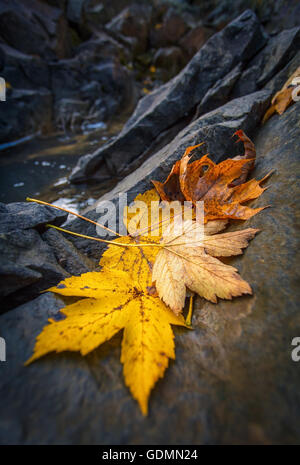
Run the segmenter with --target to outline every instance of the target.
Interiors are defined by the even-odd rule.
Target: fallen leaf
[[[243,166],[241,170],[241,174],[240,177],[233,181],[228,187],[233,187],[244,183],[246,180],[250,171],[254,168],[256,156],[256,151],[254,143],[251,140],[242,130],[239,130],[234,133],[238,138],[237,142],[243,141],[244,147],[244,151],[245,149],[244,155],[240,155],[233,158],[235,160],[249,159],[248,163]]]
[[[267,178],[257,181],[254,179],[234,187],[230,187],[232,182],[240,177],[244,169],[248,169],[249,163],[247,159],[236,160],[232,159],[228,159],[217,164],[213,163],[206,155],[199,160],[199,165],[208,166],[207,171],[193,183],[187,178],[182,178],[181,184],[186,200],[191,201],[195,204],[198,201],[204,201],[204,208],[205,222],[214,219],[236,219],[245,220],[250,218],[266,207],[257,208],[253,209],[242,204],[258,197],[266,190],[259,185]]]
[[[183,193],[181,192],[179,179],[180,169],[180,160],[174,164],[170,173],[165,182],[163,183],[153,180],[152,182],[160,196],[161,200],[170,202],[177,200],[181,202],[185,200]]]
[[[235,133],[244,144],[245,148],[245,155],[226,160],[216,164],[206,155],[190,164],[190,152],[199,145],[188,147],[185,152],[181,160],[174,165],[170,174],[165,183],[159,183],[156,181],[152,181],[160,196],[164,200],[172,200],[175,198],[182,201],[182,198],[195,204],[198,201],[204,201],[204,208],[205,222],[216,219],[234,219],[247,220],[266,207],[254,209],[242,204],[257,198],[266,190],[260,186],[262,182],[266,180],[268,176],[259,181],[252,179],[247,182],[243,182],[254,165],[255,151],[254,143],[240,130]]]
[[[178,234],[172,226],[164,232],[162,243],[165,247],[158,252],[153,269],[152,278],[156,286],[159,296],[177,315],[182,311],[185,301],[187,288],[215,304],[218,298],[228,299],[245,294],[252,294],[251,286],[239,276],[236,268],[223,263],[215,257],[225,257],[242,254],[244,248],[248,246],[248,241],[253,238],[258,230],[250,228],[240,231],[219,234],[215,234],[224,226],[218,222],[205,228],[204,235],[199,234],[199,224],[194,221],[185,221],[182,225],[182,233]]]
[[[152,285],[151,271],[158,249],[154,247],[139,247],[123,248],[110,245],[100,260],[101,272],[91,272],[69,278],[48,290],[62,295],[79,297],[83,299],[64,308],[61,312],[67,317],[59,321],[50,320],[37,339],[33,356],[25,363],[28,364],[50,352],[78,351],[84,356],[112,337],[119,331],[124,330],[122,343],[121,360],[124,366],[124,379],[133,396],[137,400],[144,415],[148,413],[148,401],[150,393],[157,380],[164,375],[169,358],[175,359],[174,337],[170,324],[185,326],[182,316],[177,316],[161,301]],[[134,238],[127,236],[117,238],[115,242],[134,245],[152,240],[155,245],[159,240],[158,236],[152,237],[146,230],[144,237],[138,236]],[[153,189],[137,197],[136,202],[144,201],[147,206],[152,201],[160,199]],[[129,211],[126,222],[132,219],[132,215]]]
[[[61,295],[83,297],[85,298],[65,307],[61,312],[67,317],[59,321],[50,320],[37,339],[33,356],[25,363],[28,364],[50,352],[78,351],[84,356],[112,337],[121,330],[124,330],[122,343],[121,360],[124,366],[124,374],[125,382],[131,391],[133,397],[137,400],[144,415],[148,413],[148,400],[151,390],[159,378],[163,377],[169,358],[175,359],[174,340],[171,324],[184,326],[184,318],[175,316],[158,297],[153,296],[148,291],[146,284],[150,287],[150,278],[145,283],[143,275],[137,282],[130,273],[116,270],[112,272],[106,271],[85,273],[79,277],[73,277],[69,278],[50,290]],[[141,265],[141,259],[137,267]],[[147,274],[151,278],[151,273]]]
[[[161,200],[169,202],[179,200],[177,201],[183,202],[186,200],[184,194],[181,190],[180,179],[179,179],[182,160],[178,160],[173,166],[169,175],[164,183],[158,181],[152,180],[152,182],[156,189],[161,199]],[[194,166],[193,164],[189,164],[187,176],[191,177],[198,177],[203,174],[201,170],[195,173]],[[188,156],[191,151],[199,146],[203,145],[203,143],[188,147],[185,152],[183,158]]]
[[[300,66],[297,69],[290,77],[283,86],[281,90],[276,93],[271,102],[271,106],[266,112],[261,123],[265,123],[274,113],[278,113],[279,115],[283,114],[288,107],[294,102],[292,94],[296,86],[291,83],[296,78],[300,78]],[[297,84],[300,85],[300,79]]]

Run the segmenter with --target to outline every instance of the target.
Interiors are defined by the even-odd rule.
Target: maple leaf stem
[[[193,306],[193,299],[194,295],[193,293],[190,297],[189,306],[189,310],[186,318],[185,323],[187,326],[192,326],[192,322]]]
[[[114,234],[115,235],[120,236],[122,235],[101,224],[81,215],[71,211],[65,208],[61,207],[39,200],[27,197],[26,201],[34,202],[40,204],[52,207],[62,211],[64,211],[86,221],[96,225]]]
[[[166,247],[162,244],[149,243],[135,244],[124,244],[119,242],[106,240],[105,239],[95,238],[91,236],[85,235],[67,230],[63,228],[49,224],[46,224],[47,227],[53,228],[58,230],[69,234],[87,239],[109,244],[121,247],[155,247],[162,248]],[[120,236],[123,237],[127,237],[125,236]]]

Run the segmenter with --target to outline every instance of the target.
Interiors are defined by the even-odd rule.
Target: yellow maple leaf
[[[103,255],[100,261],[102,268],[101,272],[90,272],[77,277],[68,278],[49,290],[62,295],[83,297],[83,299],[65,307],[62,311],[66,318],[59,321],[50,320],[37,339],[33,356],[25,363],[28,364],[50,352],[78,351],[84,356],[112,337],[120,330],[124,330],[122,345],[121,360],[124,366],[124,379],[133,396],[137,400],[144,415],[148,413],[148,401],[151,390],[159,378],[163,376],[168,364],[169,358],[175,359],[174,337],[170,324],[185,326],[184,319],[175,315],[153,292],[151,272],[156,255],[159,249],[155,247],[139,247],[123,248],[110,245]],[[147,230],[144,237],[138,236],[134,238],[128,236],[117,238],[115,242],[127,244],[149,243],[150,237]],[[148,204],[158,197],[154,190],[137,197]],[[129,210],[128,219],[132,219],[134,215]],[[158,236],[153,239],[153,245],[159,241]]]
[[[174,340],[171,324],[184,326],[184,320],[175,316],[158,297],[149,295],[143,277],[139,282],[134,280],[130,273],[116,270],[110,273],[106,270],[99,272],[90,272],[77,277],[68,278],[57,286],[49,289],[56,293],[67,296],[86,297],[66,307],[61,311],[67,318],[57,321],[50,319],[37,339],[33,355],[25,364],[28,364],[50,352],[78,351],[84,356],[115,335],[119,331],[124,329],[121,357],[121,361],[124,365],[124,374],[125,382],[134,397],[138,402],[142,411],[146,415],[148,411],[148,400],[151,390],[159,378],[163,376],[164,372],[168,365],[169,358],[175,359]]]

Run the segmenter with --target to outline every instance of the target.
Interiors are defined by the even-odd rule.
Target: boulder
[[[52,130],[52,98],[51,93],[47,90],[23,90],[13,89],[5,102],[1,102],[1,107],[4,111],[0,115],[0,142],[6,142],[19,139],[24,136],[33,134],[39,132],[46,133]]]
[[[68,0],[67,11],[67,18],[70,22],[75,23],[81,23],[83,19],[84,5],[84,4],[88,3],[87,0]]]
[[[188,58],[192,58],[213,34],[214,30],[201,25],[199,25],[190,30],[180,41],[179,44],[186,54]]]
[[[262,23],[268,32],[272,33],[276,33],[284,29],[292,28],[299,25],[300,4],[298,0],[289,0],[288,4],[285,0],[266,0],[262,1],[242,0],[235,0],[234,7],[232,0],[208,0],[204,2],[201,0],[193,0],[193,7],[198,10],[198,13],[202,20],[208,25],[219,29],[223,27],[235,17],[249,7],[253,8]]]
[[[253,296],[236,298],[232,301],[221,301],[216,305],[196,299],[193,321],[193,332],[175,327],[176,361],[170,363],[165,376],[154,388],[150,401],[150,414],[144,419],[124,383],[120,360],[120,334],[83,358],[76,353],[51,354],[27,367],[22,366],[32,353],[35,338],[50,318],[61,319],[62,300],[48,293],[1,316],[0,320],[1,336],[5,338],[7,351],[6,362],[1,363],[0,394],[1,402],[0,435],[2,444],[121,444],[192,445],[211,444],[297,444],[299,440],[300,394],[299,390],[300,374],[297,364],[291,359],[292,341],[300,333],[299,297],[297,252],[298,248],[295,218],[297,214],[296,177],[299,173],[298,153],[300,136],[298,107],[295,103],[281,116],[275,115],[263,126],[250,131],[255,138],[257,153],[257,162],[254,174],[258,179],[274,168],[269,188],[252,206],[272,205],[239,227],[254,227],[262,229],[241,257],[231,261],[253,288]],[[217,130],[215,126],[207,124],[201,128],[194,125],[181,135],[182,143],[172,161],[178,159],[187,143],[200,141],[206,134],[212,149],[216,139],[218,155],[233,154],[232,142],[227,147],[229,135],[245,118],[251,95],[227,104]],[[148,168],[143,174],[147,178],[136,188],[141,171],[123,182],[122,190],[130,189],[130,198],[150,185],[147,176],[153,170],[148,159]],[[164,178],[170,167],[162,158],[160,168],[152,172],[157,180],[160,172]],[[256,114],[253,109],[244,130]],[[165,150],[171,156],[176,145]],[[211,122],[218,116],[216,111],[211,117]]]
[[[33,90],[44,88],[49,90],[51,86],[50,72],[48,64],[38,56],[25,54],[3,43],[0,43],[0,49],[5,56],[5,65],[3,68],[2,75],[11,86],[16,89],[24,89]]]
[[[142,53],[146,50],[151,21],[152,9],[151,5],[139,4],[133,4],[122,11],[119,15],[114,18],[106,25],[106,29],[118,37],[119,35],[136,39],[135,53]]]
[[[1,261],[0,265],[1,285],[0,293],[1,299],[1,311],[6,311],[37,296],[41,290],[42,291],[57,283],[66,277],[72,275],[79,275],[95,268],[96,263],[90,260],[77,250],[71,242],[54,229],[45,229],[48,223],[59,226],[66,221],[68,214],[53,208],[33,203],[25,203],[0,204],[0,239]]]
[[[0,238],[1,260],[0,266],[1,284],[0,294],[1,298],[1,313],[37,296],[40,291],[46,289],[69,274],[58,264],[51,248],[41,238],[37,230],[42,231],[48,222],[58,226],[68,218],[66,213],[53,208],[32,203],[18,203],[4,204],[0,203]]]
[[[137,94],[132,75],[125,67],[121,65],[118,59],[110,58],[100,60],[92,59],[90,53],[83,52],[71,59],[61,60],[50,64],[55,105],[58,120],[61,121],[61,114],[66,120],[68,126],[72,119],[73,115],[76,111],[76,107],[80,107],[79,117],[83,122],[88,116],[89,122],[93,114],[95,120],[99,122],[99,118],[106,120],[112,118],[115,113],[129,112],[136,103]]]
[[[98,31],[90,40],[83,42],[76,47],[74,51],[74,55],[82,54],[87,54],[89,61],[96,64],[100,62],[104,59],[113,58],[117,58],[123,62],[130,61],[131,55],[126,43],[121,43],[120,40],[117,40],[107,33],[102,31]]]
[[[238,97],[254,91],[261,88],[267,84],[275,74],[285,66],[296,54],[299,50],[300,46],[300,27],[296,27],[296,28],[285,30],[275,36],[270,38],[266,46],[252,59],[236,84],[232,92],[232,97]]]
[[[88,111],[90,106],[88,101],[72,98],[62,98],[56,102],[54,107],[55,121],[55,126],[66,134],[69,129],[72,133],[80,130],[83,123],[89,112]]]
[[[69,276],[69,275],[57,262],[53,252],[49,245],[44,242],[36,230],[30,229],[25,229],[12,232],[2,233],[0,237],[1,262],[0,266],[1,284],[1,312],[6,311],[20,304],[36,297],[39,293]]]
[[[205,113],[213,110],[219,106],[221,106],[226,103],[229,99],[230,94],[235,84],[241,75],[242,69],[241,63],[234,68],[223,78],[219,80],[210,88],[201,101],[197,107],[195,118],[196,118]]]
[[[156,48],[165,47],[169,45],[176,45],[188,29],[188,25],[183,16],[176,12],[173,8],[169,8],[163,18],[162,23],[157,23],[151,31],[150,36],[150,43],[152,47]]]
[[[99,2],[99,0],[67,0],[67,18],[70,22],[81,26],[85,26],[89,29],[93,29],[94,26],[98,27],[103,25],[108,22],[114,17],[119,14],[122,10],[128,6],[128,0],[111,0],[108,2]],[[149,3],[148,0],[140,0],[140,3]],[[49,0],[55,2],[62,0]]]
[[[5,53],[3,49],[1,47],[0,50],[0,71],[2,71],[5,65]]]
[[[32,0],[28,2],[25,0],[2,0],[0,8],[0,36],[8,45],[26,54],[33,54],[51,58],[57,57],[62,58],[69,55],[71,50],[70,47],[68,26],[63,14],[63,11],[37,0]]]
[[[164,81],[167,81],[176,75],[183,67],[186,62],[186,60],[180,47],[173,46],[158,49],[154,56],[153,61],[154,66],[159,69],[156,72],[156,76],[157,76]]]
[[[74,245],[60,233],[54,229],[48,229],[42,234],[42,238],[52,249],[59,265],[72,276],[77,275],[91,271],[95,268],[96,263],[87,257],[77,249],[76,249]]]
[[[68,214],[55,208],[53,208],[30,202],[18,202],[8,204],[0,203],[0,234],[4,233],[9,233],[32,228],[42,229],[42,227],[49,223],[59,226],[66,221]]]
[[[278,90],[280,90],[289,78],[296,70],[300,65],[300,50],[289,63],[279,72],[266,84],[265,88],[269,89],[270,90],[275,94]]]
[[[210,38],[182,71],[170,81],[139,101],[136,109],[118,137],[98,150],[85,162],[81,161],[73,171],[70,178],[71,182],[81,182],[93,179],[97,179],[99,167],[104,160],[112,174],[117,175],[123,172],[125,167],[130,169],[130,164],[138,159],[143,160],[150,146],[155,147],[155,141],[165,130],[170,128],[188,115],[192,116],[196,106],[215,82],[223,77],[240,62],[247,62],[264,44],[265,38],[260,25],[254,13],[248,10],[221,31]]]

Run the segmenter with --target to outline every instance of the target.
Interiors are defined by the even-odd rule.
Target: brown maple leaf
[[[240,177],[233,181],[228,187],[233,187],[244,183],[246,180],[250,171],[254,168],[256,157],[256,151],[254,143],[251,140],[242,130],[238,130],[234,133],[238,138],[237,142],[243,141],[244,147],[244,155],[238,155],[232,159],[237,160],[248,159],[249,161],[242,168]]]
[[[169,175],[164,183],[158,181],[152,180],[152,182],[160,196],[161,200],[169,202],[172,201],[179,201],[183,203],[185,199],[184,195],[181,190],[180,185],[180,181],[179,179],[182,160],[178,160],[173,166]],[[204,144],[202,143],[197,145],[188,147],[185,152],[184,156],[186,156],[194,149]],[[192,174],[192,168],[193,170],[192,163],[189,167],[190,175]]]
[[[172,186],[176,186],[176,195],[178,199],[178,183],[182,195],[185,200],[190,201],[194,204],[198,201],[204,201],[204,208],[205,222],[214,219],[238,219],[245,220],[251,217],[264,208],[259,208],[253,209],[243,204],[260,196],[264,190],[260,185],[267,177],[259,181],[253,179],[244,183],[250,170],[253,169],[256,155],[255,148],[253,142],[246,136],[242,130],[238,130],[235,134],[244,144],[245,151],[244,155],[229,159],[216,164],[206,155],[190,164],[190,152],[199,145],[187,148],[181,160],[174,165],[170,175],[165,183],[161,183],[153,182],[162,199],[169,201],[175,199]],[[171,186],[167,181],[170,180],[171,173],[173,178]]]

